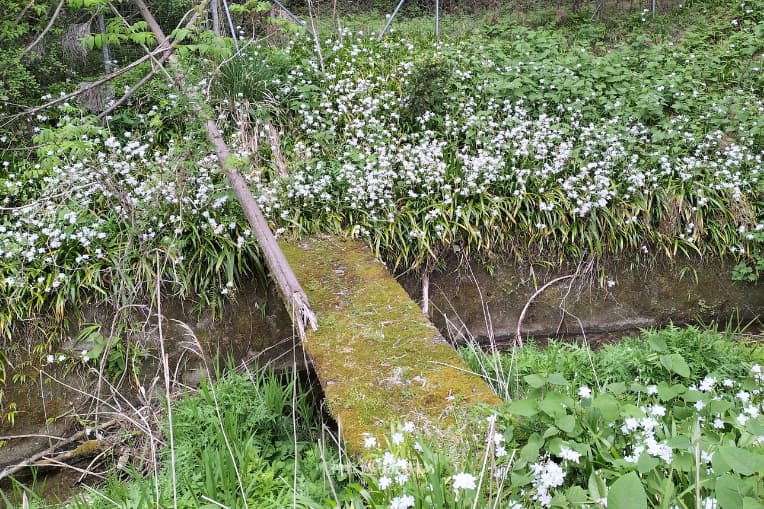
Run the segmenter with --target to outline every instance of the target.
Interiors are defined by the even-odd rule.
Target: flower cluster
[[[415,245],[456,242],[464,231],[479,231],[474,240],[482,246],[497,222],[527,238],[556,239],[564,244],[572,224],[599,221],[603,216],[639,250],[663,236],[665,242],[704,246],[709,242],[714,251],[740,253],[754,230],[763,228],[750,208],[764,162],[763,150],[742,130],[734,137],[713,124],[724,109],[716,104],[717,115],[706,111],[701,119],[679,112],[658,128],[621,112],[625,104],[601,104],[599,96],[576,96],[550,107],[556,94],[569,93],[573,83],[586,80],[582,70],[518,59],[510,65],[500,65],[488,59],[477,60],[460,44],[443,44],[432,50],[434,58],[449,58],[447,92],[442,102],[410,119],[412,105],[418,91],[410,89],[420,70],[406,40],[388,40],[378,45],[362,35],[345,33],[342,39],[326,41],[331,50],[324,54],[324,73],[308,49],[297,44],[289,51],[302,54],[307,62],[276,82],[281,102],[294,105],[293,176],[287,181],[255,180],[263,208],[289,224],[303,224],[339,216],[352,233],[369,237],[380,236],[397,224]],[[517,78],[546,73],[569,84],[566,89],[541,77],[539,98],[510,98],[497,92],[485,75]],[[656,91],[677,94],[675,101],[693,101],[692,91],[703,85],[696,80],[671,76],[656,81]],[[731,210],[736,211],[727,219],[731,230],[725,235],[705,225]],[[764,115],[764,103],[757,101],[746,107],[754,117]],[[669,221],[659,210],[663,207],[680,207]],[[608,115],[590,113],[606,108]],[[721,237],[732,241],[714,245]]]
[[[565,474],[561,466],[552,460],[548,459],[546,461],[538,463],[534,463],[530,465],[530,469],[533,475],[533,486],[536,490],[531,499],[538,501],[542,507],[550,507],[552,499],[551,489],[562,486],[564,482]]]
[[[481,484],[479,476],[472,473],[480,471],[480,465],[471,463],[471,457],[450,458],[444,455],[442,445],[424,445],[429,441],[419,434],[416,426],[411,421],[392,429],[387,439],[387,447],[380,447],[378,439],[372,433],[365,433],[363,437],[366,461],[364,468],[364,477],[370,488],[376,504],[390,508],[411,507],[418,501],[444,508],[469,506],[475,500],[479,500]],[[487,451],[482,451],[480,455],[491,454],[492,471],[483,473],[504,482],[511,463],[504,445],[506,439],[502,433],[497,432],[496,417],[492,416],[489,420],[486,440],[481,446],[487,447]],[[449,464],[449,460],[454,460],[454,465]]]

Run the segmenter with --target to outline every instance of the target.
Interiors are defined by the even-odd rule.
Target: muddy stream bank
[[[509,346],[514,343],[519,318],[526,310],[520,325],[522,338],[568,337],[570,341],[585,338],[593,345],[634,333],[640,329],[668,324],[725,323],[743,325],[757,318],[764,308],[764,286],[732,282],[730,265],[718,261],[703,263],[687,261],[632,270],[625,264],[614,263],[584,272],[578,266],[563,266],[551,270],[505,261],[494,262],[491,267],[449,259],[442,270],[432,273],[429,282],[431,319],[447,338],[459,343],[472,336],[485,345]],[[3,406],[15,402],[17,410],[13,426],[5,418],[0,425],[0,472],[49,448],[60,437],[66,437],[108,420],[121,409],[153,401],[158,409],[164,392],[163,372],[159,361],[159,329],[153,320],[129,336],[143,356],[137,360],[141,373],[110,380],[118,387],[119,397],[82,362],[81,353],[92,349],[94,345],[63,338],[54,363],[25,369],[23,373],[8,373]],[[217,318],[206,312],[199,316],[190,311],[190,304],[175,300],[163,302],[162,338],[174,387],[195,387],[217,361],[224,366],[228,358],[237,367],[271,364],[276,370],[289,368],[308,369],[300,349],[292,349],[295,343],[289,317],[274,290],[252,286],[240,289]],[[46,493],[64,498],[81,473],[55,469],[46,477]],[[414,299],[422,299],[421,278],[405,275],[398,279]],[[103,310],[92,309],[87,314],[88,321],[104,324],[102,330],[110,328],[111,316]],[[578,273],[575,278],[565,279],[530,298],[549,281]],[[96,436],[94,432],[69,446]],[[59,354],[72,360],[58,363]],[[14,383],[14,374],[27,377]],[[90,360],[89,368],[98,367],[97,361]],[[0,487],[8,490],[7,480]]]

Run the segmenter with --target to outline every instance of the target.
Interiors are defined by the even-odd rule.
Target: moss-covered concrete
[[[394,424],[412,420],[421,430],[437,432],[441,437],[458,436],[465,424],[465,419],[479,402],[492,406],[501,402],[479,377],[469,372],[455,351],[447,344],[439,340],[439,333],[381,262],[375,259],[368,247],[357,241],[332,237],[323,237],[281,244],[281,247],[307,294],[318,318],[319,328],[308,335],[303,347],[311,358],[322,385],[330,412],[337,420],[349,450],[354,453],[362,453],[364,433],[370,433],[380,439]]]

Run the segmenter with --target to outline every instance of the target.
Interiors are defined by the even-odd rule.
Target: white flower
[[[592,394],[591,389],[587,386],[580,386],[578,390],[578,394],[580,398],[585,399],[590,399]]]
[[[66,358],[64,354],[59,354],[58,358],[58,362],[63,362],[65,359]]]
[[[573,450],[568,447],[563,445],[560,449],[560,453],[559,455],[562,459],[574,462],[574,463],[578,463],[581,456],[581,454]]]
[[[419,442],[415,442],[413,448],[418,452],[423,452],[423,448]]]
[[[665,416],[666,412],[666,408],[664,406],[660,405],[651,405],[648,409],[649,413],[654,416],[661,416],[659,417]]]
[[[658,389],[656,385],[651,385],[647,387],[647,394],[650,395],[654,395],[658,393]]]
[[[705,404],[702,400],[698,400],[694,405],[697,411],[701,411],[705,406]]]
[[[460,489],[476,489],[476,478],[472,475],[466,472],[462,472],[457,474],[453,475],[453,487],[454,491],[458,491]]]
[[[372,448],[376,446],[377,444],[377,439],[372,435],[368,434],[364,434],[364,447],[367,448]]]
[[[548,489],[561,486],[564,481],[565,473],[559,465],[551,460],[547,460],[546,463],[537,463],[531,464],[530,468],[534,475],[533,485],[536,489],[536,494],[532,497],[539,502],[542,506],[547,507],[551,504],[552,497]]]
[[[631,455],[627,455],[623,458],[626,462],[636,464],[641,454],[645,451],[645,447],[642,445],[634,445],[633,451]]]
[[[409,421],[405,422],[402,428],[403,431],[409,433],[413,432],[415,430],[415,426],[413,422]]]
[[[671,447],[664,443],[658,443],[654,437],[650,436],[645,440],[645,444],[647,447],[647,451],[649,455],[661,458],[661,459],[667,463],[671,463],[673,454]]]
[[[707,392],[712,391],[717,381],[714,377],[707,376],[699,383],[699,390],[703,392]]]
[[[502,445],[500,445],[496,447],[495,451],[495,455],[498,459],[499,458],[506,456],[507,454],[506,448]]]
[[[383,476],[379,479],[378,486],[381,490],[385,490],[392,484],[392,480],[388,477],[387,476]]]
[[[386,451],[383,456],[382,462],[384,467],[388,468],[393,466],[397,463],[397,459],[394,454],[388,451]]]
[[[624,420],[624,424],[621,427],[621,431],[626,434],[636,431],[640,426],[640,420],[633,417],[629,417]]]
[[[409,476],[409,474],[405,472],[401,472],[396,475],[396,482],[401,486],[405,485],[408,480]]]
[[[734,387],[735,383],[733,380],[729,379],[724,379],[722,383],[724,387],[728,387],[729,388]]]
[[[713,428],[717,429],[721,429],[724,428],[725,424],[723,420],[721,418],[717,417],[718,418],[715,418],[712,424]]]
[[[407,509],[415,506],[415,502],[414,496],[409,495],[402,495],[399,497],[397,497],[391,500],[390,509]]]
[[[48,355],[47,356],[47,364],[51,364],[55,362],[55,356],[51,354],[50,354]]]
[[[393,444],[398,445],[404,442],[404,436],[401,432],[397,432],[392,435],[392,438]]]
[[[750,393],[749,393],[745,391],[739,391],[736,395],[737,398],[744,404],[748,403],[750,399]]]

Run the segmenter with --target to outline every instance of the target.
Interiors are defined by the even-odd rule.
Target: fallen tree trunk
[[[305,338],[306,328],[317,329],[317,323],[315,315],[311,309],[307,297],[277,243],[264,216],[241,174],[233,167],[230,150],[215,122],[204,110],[196,93],[186,91],[186,95],[190,98],[196,113],[203,118],[207,117],[205,124],[208,137],[215,148],[220,164],[225,171],[237,198],[244,211],[261,248],[266,263],[296,327],[301,338]],[[141,15],[157,38],[159,48],[171,51],[172,46],[153,16],[144,0],[133,0]],[[178,72],[176,86],[185,90],[184,76]],[[171,54],[167,60],[172,66],[177,67],[177,58]],[[204,7],[208,2],[204,1],[200,7]]]

